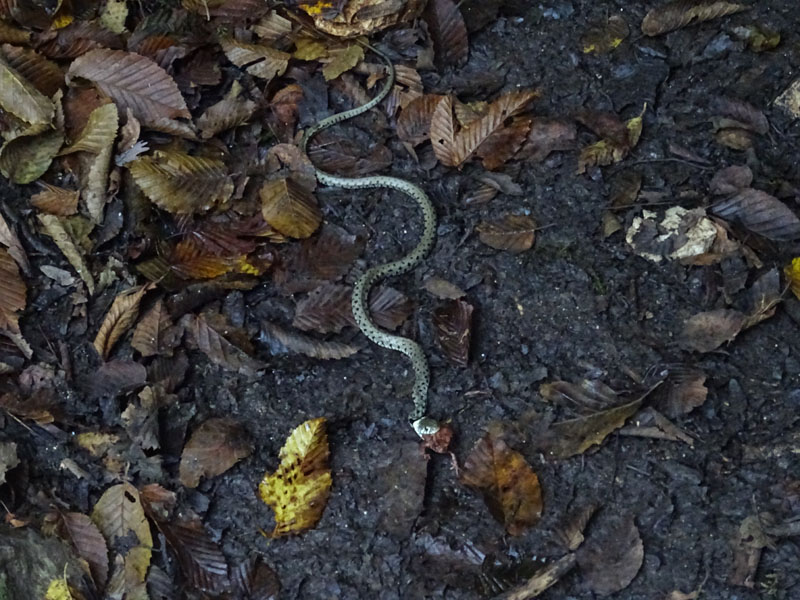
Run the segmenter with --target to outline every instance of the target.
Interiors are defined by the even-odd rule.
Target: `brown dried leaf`
[[[750,187],[753,179],[753,174],[749,167],[745,165],[731,166],[721,169],[714,174],[709,185],[709,190],[712,194],[719,195],[725,195],[734,194],[742,190]]]
[[[503,524],[510,535],[520,535],[529,527],[538,522],[542,511],[542,494],[538,478],[521,454],[508,447],[504,440],[488,433],[479,440],[466,460],[460,474],[460,480],[463,484],[477,489],[481,492],[492,515]]]
[[[63,135],[59,131],[51,130],[32,136],[19,136],[8,142],[0,150],[0,172],[8,179],[15,183],[24,184],[33,182],[46,172],[63,143]]]
[[[301,270],[309,271],[311,276],[322,280],[335,281],[347,274],[356,258],[364,251],[364,240],[335,225],[324,223],[319,234],[303,242],[299,261]]]
[[[782,202],[773,196],[763,191],[751,188],[746,188],[741,190],[733,196],[712,206],[711,211],[716,215],[728,221],[738,221],[745,227],[755,233],[772,240],[781,241],[790,241],[800,238],[800,219]]]
[[[162,300],[160,298],[153,306],[141,319],[134,330],[131,345],[144,357],[159,355],[171,356],[173,350],[178,346],[182,331],[174,325]]]
[[[75,549],[76,553],[88,563],[94,583],[97,589],[104,589],[108,576],[108,551],[105,539],[95,524],[87,515],[75,512],[59,513],[61,521],[62,537],[67,538]]]
[[[2,53],[8,65],[14,69],[25,79],[47,98],[51,98],[64,84],[64,74],[59,66],[32,49],[19,47],[8,44],[2,44]]]
[[[18,320],[20,311],[24,310],[26,306],[26,286],[20,275],[18,266],[9,252],[4,248],[0,247],[0,329],[4,329],[16,334],[20,333]]]
[[[262,500],[273,509],[275,518],[275,527],[270,537],[278,537],[302,532],[315,526],[321,517],[326,506],[332,481],[329,463],[329,449],[324,417],[302,422],[287,439],[279,454],[280,464],[276,471],[271,474],[267,473],[259,485],[259,494]]]
[[[359,348],[351,345],[334,342],[321,341],[294,331],[288,330],[267,321],[262,321],[262,329],[266,342],[270,345],[270,349],[273,354],[284,353],[288,351],[300,353],[313,358],[327,359],[339,359],[348,357],[357,352]]]
[[[466,367],[468,363],[470,344],[473,306],[467,302],[459,299],[447,303],[439,307],[434,311],[433,320],[439,342],[445,355],[456,364]]]
[[[26,275],[30,275],[31,267],[26,253],[19,238],[13,229],[9,225],[4,217],[0,213],[0,244],[6,246],[9,253]]]
[[[63,221],[54,215],[46,214],[38,214],[38,218],[42,226],[44,233],[51,237],[55,243],[85,283],[90,294],[94,294],[95,286],[94,279],[91,272],[86,264],[83,254],[72,237],[67,231]]]
[[[76,152],[88,152],[94,154],[99,154],[103,152],[108,152],[116,137],[118,128],[118,116],[116,107],[112,102],[100,106],[91,112],[83,129],[73,143],[63,149],[58,155],[65,155]]]
[[[668,377],[656,392],[656,407],[670,418],[675,418],[689,413],[696,408],[700,406],[706,401],[708,390],[705,385],[706,374],[701,370],[686,366],[670,367]]]
[[[0,57],[0,108],[28,124],[32,126],[38,126],[40,130],[50,124],[55,114],[55,107],[52,101],[38,90],[35,86]]]
[[[488,107],[485,114],[474,120],[455,135],[451,111],[451,102],[449,98],[441,101],[434,111],[431,124],[431,138],[436,156],[445,166],[459,166],[470,157],[487,138],[505,126],[505,122],[525,109],[528,104],[539,95],[535,90],[526,90],[507,93],[491,103]]]
[[[530,216],[509,214],[499,220],[492,222],[484,221],[477,225],[476,229],[482,242],[490,247],[501,250],[507,250],[514,253],[522,252],[531,248],[535,238],[536,224]]]
[[[245,429],[236,421],[226,418],[210,418],[196,429],[184,447],[181,458],[179,475],[181,483],[187,487],[194,488],[199,484],[201,477],[214,477],[226,471],[238,462],[252,453],[253,447],[247,437]]]
[[[508,125],[499,129],[486,138],[475,151],[475,155],[481,158],[483,166],[488,170],[495,170],[501,167],[517,153],[527,138],[531,123],[531,119],[522,117],[514,117]]]
[[[400,140],[407,142],[414,146],[418,145],[430,138],[431,121],[434,111],[444,96],[432,94],[427,94],[413,100],[403,108],[397,120],[397,134]]]
[[[197,125],[202,139],[207,139],[221,132],[231,129],[248,121],[254,113],[257,107],[256,103],[251,100],[241,97],[242,87],[235,79],[228,93],[218,102],[207,109],[197,120]]]
[[[160,446],[159,435],[158,411],[159,407],[157,398],[153,388],[148,386],[141,390],[138,396],[138,400],[131,401],[120,416],[125,429],[132,440],[145,450],[157,450]]]
[[[314,24],[314,28],[336,37],[353,37],[361,35],[367,35],[400,23],[411,21],[419,16],[423,9],[425,4],[424,0],[408,0],[404,1],[390,0],[351,0],[343,4],[340,10],[331,11],[332,5],[331,0],[302,0],[298,7],[312,17]]]
[[[262,204],[262,212],[264,220],[282,234],[296,238],[307,238],[317,229],[322,219],[322,214],[312,194],[289,178],[285,178],[265,183],[259,191]]]
[[[699,352],[709,352],[716,349],[724,343],[732,341],[743,328],[747,319],[746,315],[738,311],[729,309],[716,309],[696,314],[686,321],[681,337],[683,346],[691,350]]]
[[[77,211],[79,191],[66,189],[41,182],[44,189],[30,198],[31,204],[41,211],[52,215],[61,216],[69,216],[75,214]]]
[[[213,205],[225,203],[232,196],[234,185],[223,162],[216,159],[189,155],[181,152],[169,151],[157,151],[151,156],[143,156],[130,163],[128,167],[135,181],[149,199],[161,208],[175,214],[190,214],[208,211]]]
[[[3,18],[8,18],[7,14],[0,11],[0,41],[2,42],[14,44],[24,44],[30,42],[31,32],[18,28],[3,20]]]
[[[465,296],[466,292],[454,284],[441,278],[433,276],[427,279],[423,282],[423,287],[430,293],[440,299],[456,300]]]
[[[435,47],[437,66],[459,66],[467,61],[469,52],[467,30],[463,17],[456,3],[452,0],[432,0],[428,2],[424,17],[427,23]]]
[[[575,383],[564,381],[554,381],[540,385],[539,394],[545,399],[554,403],[566,406],[573,410],[577,408],[581,412],[597,412],[619,405],[619,395],[611,388],[599,379],[583,379]]]
[[[114,100],[119,110],[124,111],[130,108],[136,118],[147,126],[157,124],[160,120],[180,117],[191,118],[186,105],[176,84],[166,71],[149,58],[133,53],[119,50],[95,49],[84,54],[73,61],[67,74],[68,80],[79,77],[92,81],[106,94]]]
[[[292,21],[282,16],[274,11],[272,11],[252,26],[253,32],[260,38],[271,46],[276,47],[276,43],[288,38],[292,31]]]
[[[535,118],[532,122],[526,141],[517,155],[519,160],[529,159],[539,163],[547,158],[554,151],[570,150],[574,147],[577,136],[577,130],[573,123],[540,118]]]
[[[773,268],[759,277],[747,291],[747,317],[742,329],[749,328],[774,315],[777,306],[782,300],[782,292],[780,284],[780,276],[777,268]]]
[[[287,68],[290,54],[259,44],[251,44],[239,42],[232,39],[224,39],[220,43],[226,56],[231,62],[240,67],[247,65],[246,71],[254,76],[268,81],[275,77],[283,74]]]
[[[228,369],[247,375],[252,375],[257,371],[264,368],[263,364],[251,357],[241,349],[229,341],[219,332],[210,325],[205,315],[187,315],[182,319],[182,323],[188,335],[189,345],[201,351],[214,363]]]
[[[139,305],[143,296],[152,288],[153,283],[128,289],[119,294],[115,299],[107,313],[93,343],[94,347],[101,359],[106,360],[117,341],[134,323],[138,315]]]
[[[226,590],[229,586],[227,561],[218,544],[211,539],[199,518],[192,518],[175,522],[157,521],[158,527],[177,556],[181,571],[191,587],[215,596]]]
[[[324,132],[314,138],[309,151],[309,156],[317,167],[326,171],[353,177],[367,175],[374,172],[383,170],[392,163],[393,158],[391,152],[385,145],[379,144],[369,148],[365,148],[353,139],[345,137],[336,137]]]
[[[740,128],[762,135],[766,135],[769,130],[769,123],[763,111],[751,104],[742,100],[724,97],[719,97],[714,99],[713,108],[723,117],[715,119],[718,130],[729,127]]]
[[[113,360],[105,363],[97,369],[88,385],[88,394],[91,399],[114,398],[119,394],[134,391],[145,385],[147,378],[147,371],[143,365],[131,361],[121,360]]]
[[[644,553],[643,543],[632,516],[615,517],[610,523],[590,536],[586,543],[577,552],[577,559],[585,581],[591,591],[602,596],[613,594],[627,587],[639,571],[643,563]]]
[[[260,556],[254,559],[248,560],[240,564],[237,568],[231,569],[231,579],[234,584],[234,588],[250,600],[278,600],[281,589],[280,581],[274,570],[264,563]]]
[[[91,518],[105,538],[112,545],[119,539],[126,537],[129,533],[133,533],[140,545],[149,549],[152,548],[153,542],[149,524],[145,516],[140,499],[138,490],[131,483],[124,482],[107,489],[96,503],[92,512]]]
[[[655,36],[684,27],[694,22],[701,22],[729,15],[747,9],[746,5],[720,0],[673,0],[650,10],[643,20],[641,28],[644,35]]]
[[[306,331],[314,330],[320,333],[338,333],[345,327],[352,324],[353,320],[351,315],[350,302],[352,294],[352,286],[330,283],[326,283],[314,289],[297,304],[292,324],[296,328]]]

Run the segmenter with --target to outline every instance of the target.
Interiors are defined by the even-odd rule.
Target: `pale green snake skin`
[[[347,189],[388,188],[399,191],[415,200],[421,210],[423,218],[423,230],[418,243],[408,254],[397,260],[370,268],[355,283],[352,299],[352,312],[357,325],[367,338],[379,346],[400,352],[408,357],[411,361],[415,378],[412,394],[414,409],[409,416],[412,427],[420,437],[436,433],[439,429],[439,423],[431,417],[426,416],[428,391],[430,375],[427,359],[420,345],[407,338],[391,334],[378,328],[371,320],[368,309],[369,290],[381,279],[405,273],[417,266],[425,257],[434,245],[436,229],[436,216],[434,207],[425,192],[417,186],[405,180],[389,176],[372,176],[353,178],[340,177],[315,168],[316,177],[320,184]],[[388,76],[380,92],[368,102],[356,108],[335,114],[320,121],[305,131],[300,148],[306,152],[308,142],[318,132],[333,125],[362,114],[379,104],[389,93],[395,81],[395,71],[392,63],[385,55],[371,48],[387,64]]]

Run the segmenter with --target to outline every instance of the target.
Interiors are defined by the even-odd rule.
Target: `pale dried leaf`
[[[50,124],[55,114],[55,107],[52,101],[40,92],[18,72],[14,69],[4,60],[0,57],[0,108],[13,115],[28,124],[44,126]]]
[[[116,106],[112,103],[107,103],[93,110],[90,114],[85,126],[73,143],[63,149],[58,155],[64,155],[76,152],[87,152],[98,155],[112,145],[117,134],[118,124],[118,116]]]
[[[699,352],[711,352],[726,342],[732,341],[740,332],[745,324],[747,317],[739,311],[728,309],[716,309],[696,314],[686,321],[682,334],[682,343],[686,348]]]
[[[195,488],[200,482],[201,477],[214,477],[226,471],[242,459],[250,455],[253,450],[253,446],[248,439],[245,431],[241,424],[231,419],[225,418],[210,418],[196,429],[184,447],[181,458],[180,467],[180,480],[183,485],[190,488]]]
[[[85,261],[83,254],[79,249],[74,240],[66,230],[63,221],[54,215],[46,214],[39,214],[38,218],[42,226],[44,233],[51,237],[55,243],[85,283],[90,294],[94,294],[95,286],[94,278]]]
[[[182,321],[186,331],[190,345],[200,350],[213,362],[227,369],[240,372],[246,375],[252,375],[257,371],[264,368],[263,364],[251,357],[240,348],[229,341],[210,325],[205,315],[187,315]]]
[[[64,74],[59,66],[32,49],[14,46],[9,44],[2,44],[2,54],[10,67],[14,69],[26,80],[47,98],[51,98],[64,84]]]
[[[109,543],[114,544],[118,539],[126,537],[129,533],[133,533],[141,546],[152,548],[153,542],[149,524],[145,516],[138,491],[131,483],[124,482],[107,489],[95,505],[91,516],[92,520]]]
[[[268,81],[275,77],[284,73],[288,65],[290,54],[275,49],[265,45],[244,43],[229,39],[224,39],[220,43],[227,58],[234,64],[241,67],[247,65],[246,71],[254,76]]]
[[[160,298],[149,311],[144,315],[135,328],[131,342],[131,346],[140,352],[143,357],[147,357],[161,354],[170,355],[179,342],[180,334],[180,329],[174,325],[163,302]]]
[[[643,20],[641,28],[644,35],[655,36],[684,27],[694,22],[701,22],[736,13],[747,9],[747,5],[719,0],[673,0],[650,10]]]
[[[499,220],[492,222],[483,221],[476,228],[482,242],[496,249],[505,250],[516,253],[531,249],[535,238],[536,224],[530,216],[509,214]]]
[[[197,120],[197,124],[201,138],[207,139],[223,131],[228,130],[248,121],[258,107],[255,102],[241,97],[242,87],[238,82],[234,81],[228,93],[218,102],[207,109]]]

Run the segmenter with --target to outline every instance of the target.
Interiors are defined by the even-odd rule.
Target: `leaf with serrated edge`
[[[19,266],[26,274],[30,274],[30,264],[26,253],[19,238],[15,232],[8,224],[4,217],[0,213],[0,244],[6,246],[9,253]]]
[[[190,214],[206,211],[216,204],[221,204],[227,201],[233,192],[233,183],[223,162],[215,159],[188,155],[184,153],[168,151],[157,151],[151,156],[143,156],[130,163],[128,167],[136,183],[150,200],[163,209],[174,214]]]
[[[83,255],[78,248],[70,235],[66,230],[62,221],[57,216],[46,214],[39,214],[38,218],[45,233],[52,238],[55,243],[85,283],[90,294],[94,294],[95,286],[94,278],[85,261]]]
[[[331,474],[329,466],[329,451],[324,418],[318,418],[306,422],[297,427],[288,438],[279,455],[281,462],[277,470],[271,474],[266,474],[259,486],[259,493],[262,500],[272,508],[275,514],[275,527],[270,537],[295,534],[314,527],[321,517],[328,499],[331,483]]]
[[[674,0],[658,6],[649,11],[642,22],[641,28],[644,35],[655,36],[686,26],[694,22],[701,22],[729,15],[747,9],[747,5],[719,0]]]
[[[31,204],[43,212],[54,215],[63,216],[67,216],[74,215],[77,211],[79,192],[76,190],[70,190],[41,182],[44,189],[30,198]]]
[[[95,585],[99,590],[104,588],[108,576],[108,552],[105,540],[97,527],[87,515],[75,512],[70,512],[61,515],[65,535],[74,547],[78,555],[88,563]]]
[[[97,155],[112,144],[116,136],[118,127],[118,116],[116,106],[112,103],[107,103],[95,109],[91,112],[84,128],[73,143],[62,150],[58,155],[65,155],[76,152],[89,152]]]
[[[7,250],[0,246],[0,328],[19,334],[18,313],[26,307],[26,286],[20,275],[17,264]]]
[[[228,93],[218,102],[207,109],[197,120],[197,124],[201,138],[207,139],[223,131],[228,130],[246,122],[253,114],[257,107],[256,103],[241,96],[242,86],[235,80]]]
[[[0,150],[0,172],[7,178],[15,183],[24,184],[33,182],[46,172],[63,143],[63,135],[58,131],[52,130],[33,136],[20,136],[6,143]]]
[[[481,222],[476,228],[483,243],[500,250],[507,250],[511,252],[520,252],[530,249],[533,244],[535,237],[536,224],[531,217],[524,215],[518,215],[508,214],[499,220],[491,222]]]
[[[31,125],[46,125],[51,122],[55,113],[55,107],[53,102],[36,89],[32,84],[23,77],[4,60],[0,57],[0,107],[20,119]]]
[[[273,323],[262,321],[262,329],[266,332],[267,341],[271,346],[271,351],[276,354],[288,351],[295,352],[308,356],[325,360],[345,358],[358,352],[359,348],[352,345],[337,342],[320,340],[304,335],[292,330],[285,329]]]
[[[161,354],[170,354],[178,341],[177,329],[173,324],[162,300],[160,298],[156,303],[141,319],[134,330],[131,346],[138,351],[145,357]]]
[[[180,321],[185,325],[190,345],[195,347],[201,351],[213,362],[225,368],[245,374],[251,374],[264,367],[260,362],[251,357],[240,348],[233,344],[211,326],[203,314],[197,316],[189,315]]]
[[[267,182],[259,191],[262,202],[262,213],[265,221],[282,234],[295,238],[307,238],[315,231],[321,222],[322,215],[314,197],[311,193],[289,178]]]
[[[238,462],[252,453],[253,447],[246,437],[246,433],[240,424],[230,419],[222,418],[213,418],[207,420],[196,429],[184,447],[181,458],[179,475],[181,483],[187,487],[194,488],[199,485],[201,477],[214,477],[226,471]]]
[[[2,44],[2,53],[9,66],[16,70],[21,76],[28,81],[47,98],[51,98],[64,84],[64,74],[61,68],[54,62],[49,60],[34,50],[15,46],[8,44]]]
[[[143,123],[148,125],[156,123],[161,119],[187,118],[191,117],[184,100],[175,82],[167,72],[151,59],[137,54],[119,50],[95,49],[83,54],[73,61],[68,72],[68,79],[79,77],[92,81],[105,93],[114,100],[120,110],[131,109],[136,117]]]
[[[364,50],[362,46],[356,43],[348,46],[342,49],[334,50],[329,53],[331,60],[323,68],[322,72],[326,81],[332,80],[355,67],[364,57]]]
[[[92,520],[109,543],[114,544],[119,539],[133,533],[140,545],[146,548],[152,548],[153,542],[150,528],[140,501],[138,490],[131,483],[124,482],[107,489],[96,503],[91,515]]]
[[[124,291],[116,297],[104,319],[93,343],[94,348],[102,359],[106,360],[111,350],[119,339],[132,325],[138,315],[139,305],[144,294],[152,288],[152,283]]]
[[[246,69],[249,74],[262,79],[269,80],[278,75],[282,75],[288,66],[290,54],[259,44],[248,44],[229,39],[219,42],[227,58],[234,64],[241,67],[250,64]]]

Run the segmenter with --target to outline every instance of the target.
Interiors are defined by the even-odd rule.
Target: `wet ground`
[[[785,518],[787,506],[797,511],[800,473],[800,347],[797,343],[797,301],[789,300],[774,315],[717,351],[701,355],[684,351],[675,342],[688,316],[721,306],[719,266],[684,266],[675,261],[655,264],[634,255],[619,232],[603,240],[599,227],[608,201],[610,175],[631,168],[643,174],[643,191],[658,193],[664,205],[703,206],[709,177],[722,166],[748,164],[755,174],[755,187],[768,189],[780,179],[800,186],[800,128],[770,103],[797,75],[800,65],[799,8],[791,0],[775,0],[739,14],[656,38],[643,38],[638,28],[647,9],[639,3],[546,2],[503,9],[493,23],[470,36],[470,60],[462,69],[425,77],[426,92],[456,91],[464,101],[485,97],[487,89],[539,88],[535,114],[568,120],[582,108],[612,111],[630,119],[647,103],[641,141],[621,164],[576,176],[576,151],[556,153],[543,162],[512,163],[505,170],[523,187],[523,196],[499,196],[484,206],[466,207],[462,199],[479,169],[422,169],[395,143],[392,173],[421,184],[433,198],[440,220],[437,245],[425,265],[391,283],[418,302],[407,333],[417,337],[430,356],[433,377],[430,411],[436,417],[451,418],[457,435],[453,449],[462,462],[487,425],[498,420],[529,422],[532,413],[565,419],[571,415],[545,401],[537,392],[542,382],[597,378],[618,389],[634,387],[631,376],[682,363],[705,371],[710,395],[704,405],[673,422],[694,438],[694,445],[612,434],[599,450],[564,461],[549,460],[528,446],[518,447],[539,476],[545,498],[542,522],[517,538],[506,535],[477,494],[459,484],[446,456],[423,461],[407,419],[412,376],[402,357],[369,344],[353,331],[336,339],[361,343],[365,349],[350,358],[335,362],[271,353],[262,341],[255,347],[269,369],[259,378],[231,375],[194,352],[180,402],[168,417],[173,438],[164,438],[164,473],[174,478],[185,426],[212,416],[232,416],[243,423],[255,444],[254,454],[226,473],[180,493],[179,505],[199,513],[232,562],[260,554],[281,580],[281,598],[473,599],[488,597],[479,579],[485,562],[562,556],[554,532],[572,507],[593,503],[600,507],[594,527],[632,516],[644,544],[644,565],[630,585],[611,598],[664,599],[673,589],[688,593],[704,583],[701,599],[800,598],[798,537],[781,539],[762,554],[753,589],[730,584],[734,540],[744,518],[769,510]],[[286,436],[299,422],[321,416],[328,418],[334,488],[320,525],[300,536],[268,541],[258,531],[271,528],[270,512],[253,493],[264,472],[273,469]],[[346,192],[323,189],[318,195],[326,220],[369,239],[359,267],[398,256],[414,242],[417,216],[401,197],[382,192]],[[99,494],[100,465],[81,464],[93,477],[78,482],[58,465],[76,452],[65,440],[36,435],[7,420],[5,432],[19,443],[33,489],[46,490],[86,512]],[[421,287],[433,275],[460,286],[476,309],[470,365],[464,369],[446,361],[436,343],[430,315],[437,301]],[[773,127],[750,151],[736,152],[713,142],[711,102],[720,95],[745,100],[764,111]],[[473,229],[480,220],[524,208],[540,226],[533,249],[517,255],[492,249],[480,242]],[[230,293],[221,304],[234,321],[239,317],[258,341],[260,319],[290,320],[295,303],[267,282],[251,291]],[[613,54],[582,55],[578,40],[587,27],[611,14],[624,15],[633,34]],[[732,27],[760,22],[783,34],[777,51],[752,53],[731,35]],[[542,597],[592,599],[576,569]],[[90,374],[89,338],[69,337],[76,382]],[[38,317],[23,319],[23,329],[35,347],[44,336],[54,340],[44,302]],[[783,266],[798,250],[784,242],[761,253],[764,269]],[[77,415],[95,413],[79,390],[69,394],[67,411]],[[675,159],[670,143],[689,149],[707,163]],[[479,18],[469,0],[461,5],[469,23]],[[6,203],[17,202],[17,192],[3,187]],[[133,474],[146,484],[153,474]],[[89,308],[102,314],[108,304]],[[594,141],[582,131],[579,141]]]

